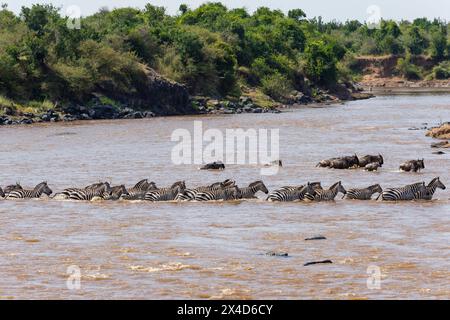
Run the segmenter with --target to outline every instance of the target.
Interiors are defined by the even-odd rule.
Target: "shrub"
[[[292,90],[292,85],[290,81],[283,75],[279,73],[274,73],[274,74],[264,77],[261,82],[263,92],[271,97],[276,100],[282,101],[289,95]]]

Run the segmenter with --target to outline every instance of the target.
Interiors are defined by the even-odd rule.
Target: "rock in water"
[[[308,262],[303,265],[306,266],[317,264],[330,264],[334,263],[330,260],[321,260],[323,261],[318,261]]]
[[[265,255],[270,256],[284,257],[288,257],[288,253],[284,252],[280,252],[268,251],[270,252],[266,252]]]
[[[326,237],[325,236],[317,235],[319,236],[309,237],[311,238],[306,238],[305,241],[318,240],[326,240]]]

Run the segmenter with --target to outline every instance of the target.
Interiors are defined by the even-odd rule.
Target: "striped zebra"
[[[47,182],[41,182],[40,184],[36,185],[36,187],[32,190],[28,190],[24,189],[12,191],[7,195],[6,199],[15,199],[36,198],[40,198],[44,193],[48,196],[52,194],[52,191],[47,184]]]
[[[269,193],[268,189],[262,181],[256,181],[252,183],[247,187],[240,188],[241,196],[242,199],[254,199],[258,198],[254,195],[259,191],[261,191],[267,194]]]
[[[121,186],[115,186],[111,188],[110,192],[105,192],[100,198],[104,199],[105,200],[119,200],[122,195],[126,196],[129,194],[125,186],[123,185],[119,185]]]
[[[146,192],[158,189],[155,183],[153,182],[148,183],[148,179],[143,179],[134,185],[132,188],[128,189],[128,195],[123,195],[122,194],[121,199],[126,200],[143,200],[145,196]]]
[[[109,183],[105,182],[100,184],[96,187],[92,186],[84,189],[77,189],[69,193],[69,195],[68,199],[73,200],[86,201],[90,201],[94,199],[95,198],[97,198],[106,199],[104,198],[110,196],[111,192],[111,187]]]
[[[349,189],[346,194],[346,195],[343,196],[343,198],[357,200],[370,200],[373,194],[376,193],[380,193],[383,191],[380,185],[379,184],[375,184],[370,186],[366,188],[356,189],[357,188]]]
[[[180,181],[175,183],[170,187],[168,188],[163,188],[146,192],[145,197],[144,195],[144,200],[149,201],[155,202],[158,201],[170,201],[175,200],[178,194],[183,192],[186,188],[185,182],[184,181]]]
[[[320,182],[309,183],[309,181],[306,185],[294,186],[286,186],[271,192],[267,198],[267,201],[274,202],[286,202],[303,200],[305,196],[308,192],[312,193],[317,188],[321,188]]]
[[[417,191],[414,195],[414,199],[417,200],[432,200],[434,194],[437,188],[444,190],[446,189],[445,185],[440,181],[439,177],[435,177],[425,188],[425,189]]]
[[[409,200],[413,200],[414,198],[415,193],[420,192],[424,192],[422,191],[426,190],[425,182],[421,182],[413,184],[412,184],[397,188],[390,188],[383,191],[377,199],[381,197],[382,201],[394,201]]]
[[[207,186],[198,187],[194,189],[186,189],[181,193],[180,193],[176,196],[175,200],[180,201],[188,201],[195,200],[196,196],[199,192],[207,192],[220,189],[231,187],[235,186],[235,181],[228,179],[227,179],[222,182],[217,182]]]
[[[196,195],[195,200],[198,201],[206,201],[225,200],[223,201],[240,199],[241,197],[240,189],[236,186],[232,186],[234,187],[230,187],[212,190],[211,191],[199,192]]]
[[[63,200],[68,199],[70,198],[70,194],[78,192],[82,192],[86,190],[94,190],[101,187],[104,183],[102,182],[98,182],[100,183],[95,183],[87,186],[84,188],[67,188],[65,189],[61,192],[54,194],[54,196],[52,198],[56,200]]]
[[[6,186],[4,190],[3,191],[5,195],[5,198],[10,192],[15,191],[21,190],[23,189],[21,185],[17,182],[16,184],[12,185],[10,185]]]
[[[341,181],[334,183],[329,189],[326,190],[322,189],[317,189],[313,191],[315,192],[310,192],[306,193],[304,199],[308,201],[333,201],[338,193],[340,192],[344,194],[345,196],[346,192],[346,191],[344,187],[342,186]]]

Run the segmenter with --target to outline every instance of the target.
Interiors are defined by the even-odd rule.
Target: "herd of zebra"
[[[34,189],[25,189],[18,183],[0,189],[0,199],[15,199],[38,198],[44,195],[57,200],[82,200],[86,201],[103,200],[140,200],[153,202],[162,201],[215,201],[220,200],[224,201],[246,199],[256,199],[256,193],[262,192],[267,195],[266,200],[272,202],[307,201],[333,201],[339,192],[343,194],[342,198],[358,200],[369,200],[378,193],[377,199],[388,201],[413,200],[431,200],[437,188],[445,190],[445,186],[438,177],[427,184],[420,182],[397,188],[390,188],[383,190],[379,184],[372,185],[366,188],[354,188],[346,190],[340,181],[335,183],[325,190],[319,182],[309,182],[305,184],[292,186],[286,186],[270,192],[262,181],[256,181],[245,187],[238,187],[235,181],[229,179],[204,186],[192,188],[187,188],[184,181],[177,181],[169,187],[158,188],[154,182],[150,182],[146,179],[140,181],[130,188],[126,188],[124,185],[112,186],[107,182],[96,183],[82,188],[69,188],[51,196],[53,192],[46,182],[39,183]]]

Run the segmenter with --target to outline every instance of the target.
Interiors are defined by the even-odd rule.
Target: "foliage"
[[[434,77],[446,77],[447,64],[436,65],[449,58],[448,23],[439,20],[417,19],[412,22],[383,20],[378,29],[371,29],[365,24],[355,20],[343,22],[333,21],[325,22],[319,17],[308,18],[302,9],[293,9],[287,12],[261,7],[251,14],[244,8],[229,9],[220,2],[210,2],[193,9],[182,3],[176,15],[168,15],[164,8],[148,4],[142,9],[135,8],[101,9],[97,13],[81,18],[81,29],[69,28],[65,17],[52,5],[38,4],[23,8],[18,16],[3,6],[0,10],[0,96],[15,101],[65,101],[87,103],[95,97],[101,96],[114,100],[144,90],[145,67],[150,67],[168,78],[185,84],[192,95],[235,96],[240,94],[239,86],[251,87],[254,92],[264,92],[276,99],[283,99],[291,90],[304,88],[304,75],[312,86],[332,86],[339,81],[349,81],[357,76],[355,57],[368,54],[426,55],[432,58],[436,66],[433,70]],[[399,74],[411,79],[423,76],[422,71],[406,57],[399,60],[397,68]]]

